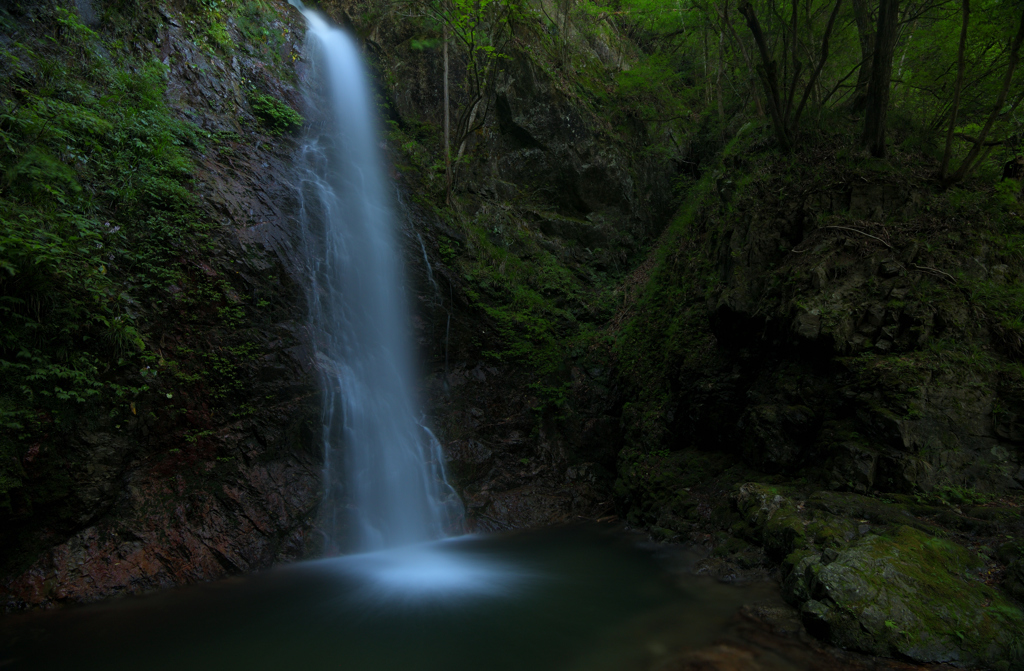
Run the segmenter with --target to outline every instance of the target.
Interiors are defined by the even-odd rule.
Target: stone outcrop
[[[654,538],[694,543],[709,553],[696,570],[730,581],[754,579],[774,570],[790,603],[797,607],[809,632],[844,648],[929,662],[1019,668],[1021,560],[1012,540],[1024,533],[1021,513],[1024,453],[1019,429],[1022,394],[1018,280],[1024,272],[1009,240],[1020,227],[1019,208],[992,199],[981,184],[971,198],[935,190],[906,158],[837,160],[832,145],[807,146],[792,160],[768,150],[766,129],[754,123],[742,128],[718,165],[697,184],[637,278],[645,286],[617,317],[615,352],[624,399],[615,504],[631,524],[648,528]]]

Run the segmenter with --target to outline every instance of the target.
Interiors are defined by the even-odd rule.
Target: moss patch
[[[994,663],[1020,654],[1019,642],[1024,634],[1024,614],[995,590],[981,583],[975,574],[981,563],[977,555],[949,541],[929,535],[907,526],[898,527],[885,536],[869,535],[840,554],[817,574],[811,585],[813,601],[803,604],[810,628],[825,628],[832,643],[870,653],[889,655],[897,653],[922,662]]]

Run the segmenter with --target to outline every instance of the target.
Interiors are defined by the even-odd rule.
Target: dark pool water
[[[469,537],[402,550],[306,562],[255,575],[64,611],[10,617],[0,621],[0,669],[212,669],[475,670],[559,670],[645,669],[675,650],[707,644],[717,636],[741,604],[758,596],[748,589],[672,573],[653,552],[618,534],[585,527]]]

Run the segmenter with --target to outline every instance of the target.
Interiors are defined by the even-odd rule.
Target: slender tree
[[[456,163],[466,149],[468,138],[486,122],[489,99],[488,93],[498,72],[498,63],[511,36],[513,18],[519,10],[516,0],[413,0],[412,4],[442,25],[443,92],[443,134],[446,192],[446,199],[450,203],[457,176]],[[453,87],[450,81],[451,57],[462,66],[462,81],[455,84],[453,101]],[[451,156],[453,147],[459,148],[455,158]],[[454,106],[455,118],[451,118]]]
[[[740,11],[744,16],[760,53],[762,61],[757,70],[765,89],[769,111],[774,127],[777,140],[782,151],[787,153],[791,151],[792,145],[786,128],[782,97],[779,92],[779,81],[777,63],[772,57],[765,37],[753,7],[748,1],[740,6]]]
[[[822,43],[819,50],[820,56],[819,61],[815,69],[812,73],[807,83],[801,100],[794,117],[792,126],[795,130],[798,124],[806,103],[829,56],[829,51],[830,37],[832,33],[834,25],[842,4],[842,0],[836,0],[822,39]]]
[[[954,86],[951,115],[947,131],[944,152],[939,171],[941,181],[945,180],[951,156],[954,135],[959,109],[960,96],[964,77],[965,63],[965,55],[970,9],[969,0],[962,0],[962,19],[958,52],[957,74]]]
[[[739,9],[745,17],[761,56],[762,62],[758,69],[758,73],[763,82],[777,140],[782,151],[789,153],[794,145],[794,135],[804,108],[829,55],[829,41],[843,0],[836,0],[823,35],[819,60],[807,81],[799,104],[794,115],[793,106],[796,98],[800,75],[803,67],[797,56],[799,49],[797,38],[798,18],[798,1],[794,0],[792,16],[787,43],[792,56],[792,76],[786,87],[786,72],[780,79],[776,62],[772,57],[768,43],[752,5],[746,1]],[[780,87],[786,91],[785,98],[780,94]]]
[[[740,38],[732,24],[729,17],[729,1],[726,0],[722,9],[721,16],[722,23],[728,31],[747,68],[747,72],[750,73],[747,82],[747,86],[754,100],[758,116],[762,119],[765,115],[760,96],[756,95],[756,67],[744,43]]]
[[[850,105],[851,111],[862,111],[866,105],[867,97],[867,91],[870,79],[876,33],[870,14],[870,10],[867,0],[852,0],[855,21],[857,26],[858,38],[861,49],[861,62],[858,72],[858,77]]]
[[[443,27],[443,106],[443,134],[445,165],[446,203],[451,204],[453,180],[451,157],[450,128],[450,108],[449,79],[448,26],[446,22]]]
[[[865,120],[862,138],[862,144],[876,157],[883,158],[886,154],[885,139],[886,121],[889,99],[892,68],[898,29],[899,0],[879,0],[879,5],[875,44],[867,95]]]

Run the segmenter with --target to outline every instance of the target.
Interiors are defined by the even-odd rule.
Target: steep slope
[[[774,152],[764,124],[748,124],[726,150],[719,167],[694,190],[644,268],[637,300],[621,314],[614,349],[627,402],[622,417],[625,445],[619,456],[618,505],[631,523],[651,527],[656,536],[701,542],[713,553],[704,570],[726,577],[780,565],[785,595],[803,613],[808,629],[837,644],[877,654],[899,654],[921,661],[978,664],[1018,658],[1024,616],[1006,597],[1015,594],[1021,522],[1021,324],[1024,264],[1019,192],[982,180],[945,192],[933,181],[935,167],[926,156],[900,147],[884,162],[849,151],[856,129],[843,122],[790,158]],[[991,589],[1007,571],[1003,594]]]
[[[289,210],[295,200],[288,182],[296,143],[279,128],[293,123],[302,101],[295,91],[302,23],[285,3],[250,3],[232,17],[193,5],[157,7],[144,3],[42,3],[2,10],[3,182],[0,203],[3,219],[2,339],[0,517],[4,608],[13,609],[92,600],[109,595],[216,578],[303,556],[318,543],[310,534],[319,494],[318,405],[315,381],[303,343],[304,293],[290,249]]]

